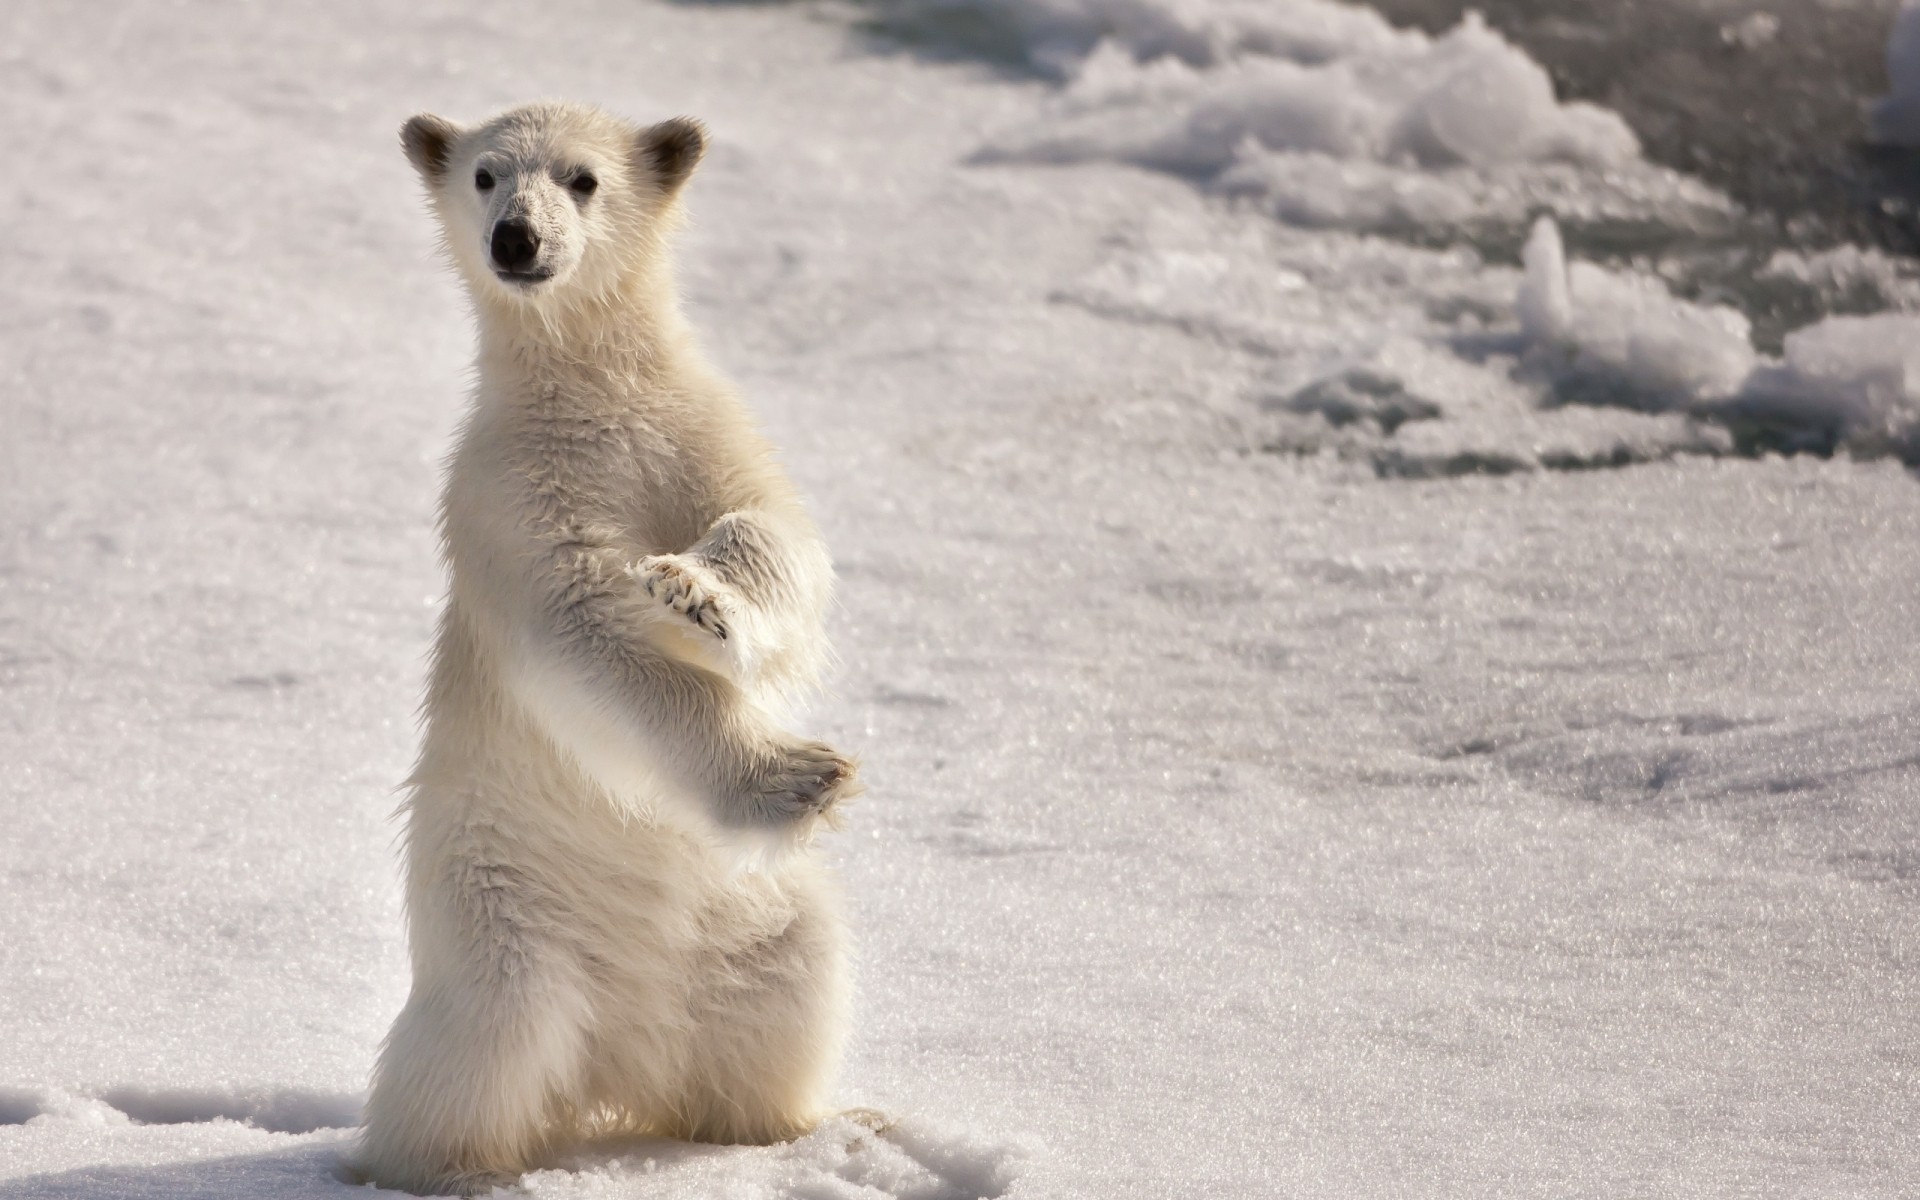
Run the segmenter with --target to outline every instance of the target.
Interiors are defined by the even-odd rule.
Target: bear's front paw
[[[734,606],[729,588],[702,565],[682,555],[659,555],[643,558],[628,571],[648,596],[663,608],[720,641],[727,641],[733,632]]]
[[[820,742],[799,741],[780,747],[770,765],[756,782],[756,806],[767,822],[784,823],[811,816],[826,816],[831,824],[836,804],[860,794],[857,762]]]

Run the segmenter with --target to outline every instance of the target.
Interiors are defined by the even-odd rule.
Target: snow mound
[[[228,1121],[275,1133],[305,1133],[358,1126],[362,1104],[359,1096],[287,1088],[161,1089],[126,1087],[109,1089],[96,1096],[70,1093],[61,1089],[0,1088],[0,1126],[25,1124],[42,1117],[69,1117],[85,1113],[116,1123],[131,1122],[142,1125],[176,1125]]]
[[[1603,168],[1636,157],[1637,141],[1619,117],[1588,105],[1559,105],[1544,70],[1472,17],[1438,41],[1410,33],[1348,47],[1336,58],[1305,64],[1283,57],[1250,56],[1199,69],[1171,56],[1141,64],[1125,46],[1105,42],[1086,59],[1068,86],[1052,128],[1002,141],[994,151],[1005,158],[1057,162],[1109,159],[1208,177],[1225,170],[1248,148],[1322,153],[1336,158],[1435,167],[1489,167],[1521,162],[1575,162]]]
[[[1887,68],[1891,86],[1890,93],[1875,103],[1868,116],[1871,140],[1888,145],[1920,146],[1920,0],[1905,0],[1895,19],[1887,50]]]
[[[220,1117],[183,1124],[143,1124],[101,1099],[56,1090],[32,1094],[33,1115],[23,1123],[0,1126],[0,1164],[31,1169],[0,1182],[0,1194],[14,1200],[77,1200],[107,1196],[167,1200],[248,1200],[266,1195],[281,1200],[334,1200],[347,1196],[398,1195],[350,1187],[339,1179],[335,1170],[348,1135],[334,1129],[291,1135]]]
[[[530,1173],[517,1190],[542,1200],[710,1196],[738,1200],[981,1200],[1005,1195],[1025,1165],[1026,1152],[1021,1148],[942,1133],[920,1122],[905,1119],[878,1132],[845,1116],[824,1122],[808,1136],[790,1143],[766,1147],[719,1147],[657,1142],[581,1156],[560,1169]]]
[[[44,1095],[37,1090],[8,1087],[0,1087],[0,1126],[24,1124],[43,1113],[46,1103]]]
[[[1857,457],[1895,456],[1909,463],[1920,463],[1920,316],[1889,313],[1866,316],[1835,316],[1787,336],[1783,361],[1758,367],[1722,409],[1727,420],[1741,424],[1765,448],[1827,452],[1843,448]]]
[[[1787,336],[1783,360],[1764,358],[1753,351],[1745,318],[1732,309],[1674,298],[1656,277],[1608,271],[1588,263],[1566,264],[1558,231],[1551,219],[1540,218],[1525,250],[1525,273],[1516,304],[1530,364],[1546,371],[1559,398],[1662,410],[1684,410],[1731,425],[1745,449],[1832,452],[1843,448],[1859,457],[1920,458],[1920,317],[1895,313],[1829,317]]]
[[[928,32],[966,26],[1064,85],[1046,117],[990,139],[980,152],[981,161],[1039,163],[1119,162],[1186,176],[1292,224],[1403,233],[1422,237],[1490,224],[1516,225],[1543,208],[1573,219],[1639,220],[1694,228],[1726,220],[1734,209],[1714,190],[1643,161],[1635,135],[1616,114],[1588,104],[1558,102],[1546,70],[1470,13],[1458,27],[1439,37],[1394,28],[1372,10],[1312,0],[898,0],[886,9],[891,24]]]
[[[1646,274],[1610,271],[1585,261],[1568,266],[1557,224],[1544,216],[1537,221],[1524,251],[1524,277],[1515,306],[1533,363],[1548,372],[1560,394],[1589,393],[1578,397],[1657,411],[1688,406],[1735,391],[1757,363],[1746,318],[1731,307],[1690,303],[1673,297],[1659,280]]]
[[[129,1087],[107,1090],[99,1099],[142,1124],[183,1124],[222,1120],[241,1122],[269,1132],[298,1133],[358,1126],[362,1100],[356,1096],[291,1089],[154,1089]]]

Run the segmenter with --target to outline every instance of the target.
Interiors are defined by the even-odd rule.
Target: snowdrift
[[[898,27],[991,30],[1001,50],[1061,84],[1041,119],[987,138],[977,160],[992,164],[1121,164],[1176,175],[1282,226],[1276,233],[1230,229],[1212,217],[1143,233],[1057,297],[1119,319],[1179,327],[1256,358],[1247,387],[1266,415],[1251,420],[1254,441],[1293,453],[1335,449],[1398,475],[1622,464],[1681,454],[1803,452],[1918,458],[1910,354],[1916,323],[1902,314],[1828,316],[1790,335],[1776,356],[1757,350],[1750,319],[1715,280],[1725,249],[1688,261],[1662,259],[1658,248],[1704,235],[1723,239],[1740,214],[1722,194],[1644,160],[1632,131],[1611,111],[1559,100],[1544,69],[1473,15],[1440,37],[1393,28],[1370,10],[1316,0],[896,0],[884,10]],[[1818,311],[1920,310],[1913,269],[1871,251],[1844,246],[1814,255],[1779,250],[1736,273],[1748,303]],[[1920,8],[1903,9],[1889,54],[1897,87],[1874,121],[1890,139],[1920,71]],[[1388,237],[1423,249],[1376,254],[1355,240],[1303,238],[1290,231]],[[1587,261],[1565,249],[1563,226],[1615,251],[1611,262]],[[1498,259],[1522,247],[1518,279]],[[1356,303],[1373,319],[1351,321]]]

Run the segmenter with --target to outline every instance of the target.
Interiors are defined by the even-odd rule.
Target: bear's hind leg
[[[729,1144],[765,1144],[787,1140],[808,1132],[827,1113],[826,1096],[838,1066],[848,1004],[847,971],[840,921],[824,896],[813,896],[781,933],[729,956],[700,996],[684,1094],[679,1106],[677,1134],[695,1141]]]
[[[576,982],[524,963],[484,979],[419,980],[379,1054],[354,1169],[367,1181],[420,1193],[480,1194],[517,1179],[545,1148],[556,1120],[564,1119],[578,1094],[585,1044],[586,1000]]]

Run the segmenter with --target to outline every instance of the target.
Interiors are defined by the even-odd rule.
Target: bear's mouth
[[[530,288],[553,279],[554,272],[550,270],[517,271],[496,269],[494,272],[497,278],[510,285],[521,288]]]

